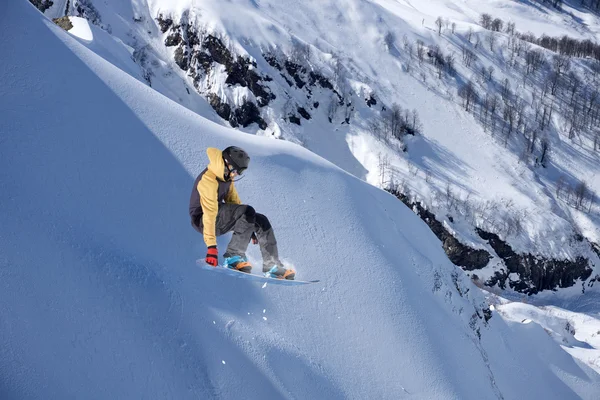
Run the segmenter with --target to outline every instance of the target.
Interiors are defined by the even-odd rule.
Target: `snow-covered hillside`
[[[392,186],[433,213],[447,234],[473,250],[488,253],[482,267],[462,255],[457,262],[488,284],[530,293],[574,285],[587,290],[597,275],[598,255],[591,243],[600,243],[600,219],[596,193],[600,193],[600,145],[598,87],[600,83],[600,68],[589,59],[573,58],[570,62],[570,75],[563,71],[560,80],[565,88],[549,91],[555,53],[521,40],[513,33],[488,31],[478,23],[483,12],[514,26],[516,33],[595,40],[600,29],[598,14],[573,2],[564,2],[560,11],[547,2],[430,0],[426,2],[379,0],[293,1],[289,0],[175,1],[153,0],[138,2],[76,0],[66,9],[69,14],[85,17],[91,26],[82,28],[87,21],[73,17],[76,26],[69,31],[89,48],[169,98],[214,121],[263,136],[277,137],[298,143],[359,178],[381,187]],[[395,103],[408,112],[409,121],[416,114],[422,127],[417,135],[383,139],[381,124]],[[528,56],[539,51],[546,64],[529,73]],[[55,4],[45,14],[59,17],[65,5]],[[465,88],[472,88],[474,106],[465,106]],[[510,246],[509,255],[503,254],[490,236]],[[596,120],[583,124],[583,109]],[[115,53],[125,56],[115,62]],[[508,260],[520,259],[513,266]]]
[[[22,0],[6,4],[0,29],[0,54],[7,55],[0,63],[0,184],[0,399],[40,398],[405,398],[595,398],[600,388],[600,375],[559,348],[541,328],[506,322],[494,312],[490,313],[481,294],[447,259],[433,234],[415,215],[392,196],[352,176],[296,144],[243,134],[213,123],[166,98],[87,49]],[[252,156],[251,169],[237,187],[243,199],[268,215],[277,231],[282,255],[297,267],[299,278],[321,278],[322,284],[293,288],[255,285],[199,270],[193,262],[206,251],[201,239],[188,223],[187,203],[190,186],[205,162],[206,146],[242,145]],[[223,248],[228,237],[222,237],[218,245]]]

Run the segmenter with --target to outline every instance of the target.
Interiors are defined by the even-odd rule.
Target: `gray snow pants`
[[[233,230],[233,234],[224,256],[229,257],[237,255],[245,257],[245,253],[254,232],[258,240],[263,261],[263,272],[265,272],[275,265],[282,265],[278,256],[277,242],[272,228],[270,223],[266,216],[255,212],[254,208],[248,205],[243,205],[224,203],[219,205],[216,221],[216,236],[222,235]],[[191,221],[194,228],[201,233],[203,233],[202,217],[195,221]]]

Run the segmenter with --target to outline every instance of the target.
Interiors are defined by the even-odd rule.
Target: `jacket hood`
[[[224,173],[225,165],[222,154],[222,151],[216,148],[207,148],[207,154],[209,162],[207,169],[213,173],[219,180],[224,181]]]

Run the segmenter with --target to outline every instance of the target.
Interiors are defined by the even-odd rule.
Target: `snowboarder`
[[[250,241],[254,244],[259,244],[263,261],[263,272],[267,277],[283,279],[295,279],[295,270],[285,267],[279,259],[276,239],[270,223],[266,216],[255,212],[253,206],[242,204],[234,184],[234,178],[243,174],[248,167],[250,158],[244,150],[235,146],[231,146],[221,151],[215,148],[207,148],[209,164],[195,180],[190,199],[189,211],[192,226],[203,235],[207,248],[206,263],[214,267],[218,266],[217,236],[234,231],[224,256],[225,267],[249,273],[252,267],[245,254]]]

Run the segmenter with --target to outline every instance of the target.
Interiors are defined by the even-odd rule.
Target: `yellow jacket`
[[[219,204],[226,203],[241,204],[241,201],[232,181],[225,181],[224,175],[225,169],[225,164],[223,159],[221,150],[214,148],[207,148],[207,154],[209,163],[206,169],[197,178],[195,184],[195,190],[193,190],[190,202],[190,215],[192,218],[192,222],[201,215],[203,228],[202,229],[204,240],[207,246],[212,246],[217,244],[216,237],[216,221]]]

